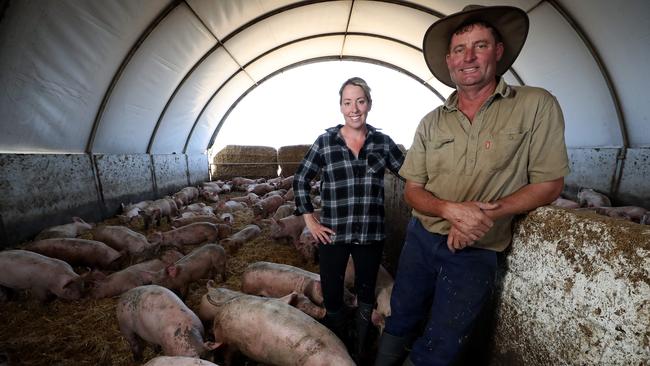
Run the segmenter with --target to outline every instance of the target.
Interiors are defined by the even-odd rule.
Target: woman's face
[[[345,120],[345,125],[354,129],[359,129],[365,127],[367,115],[371,108],[361,87],[354,85],[348,85],[343,88],[340,108]]]

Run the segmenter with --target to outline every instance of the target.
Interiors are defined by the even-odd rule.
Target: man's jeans
[[[416,339],[409,357],[415,365],[449,365],[455,361],[463,347],[484,304],[488,302],[492,293],[496,274],[497,262],[496,252],[483,249],[469,247],[452,253],[447,246],[447,236],[428,232],[416,218],[412,218],[408,226],[405,242],[399,261],[396,279],[391,299],[391,316],[387,319],[385,331],[394,336],[405,337],[417,332],[421,323],[429,318],[421,335]]]

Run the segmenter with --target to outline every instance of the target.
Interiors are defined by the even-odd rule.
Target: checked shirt
[[[385,169],[389,169],[393,174],[399,177],[398,172],[404,160],[404,155],[390,137],[380,132],[370,125],[366,125],[368,130],[365,142],[357,157],[349,150],[340,134],[343,124],[327,129],[325,134],[320,135],[305,156],[294,177],[293,185],[297,215],[314,212],[309,194],[311,187],[309,183],[321,173],[320,187],[322,206],[320,216],[321,224],[332,229],[336,234],[332,236],[332,244],[348,243],[364,244],[385,239],[384,223],[384,177]]]

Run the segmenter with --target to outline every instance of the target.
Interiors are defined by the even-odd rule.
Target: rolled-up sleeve
[[[530,183],[539,183],[556,179],[565,176],[569,173],[568,159],[564,133],[565,127],[563,116],[560,106],[555,97],[547,92],[545,96],[541,101],[538,116],[536,119],[531,140],[528,170],[528,179]]]

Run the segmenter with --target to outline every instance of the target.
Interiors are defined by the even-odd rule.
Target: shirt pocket
[[[511,163],[517,160],[518,153],[527,133],[526,131],[523,132],[519,130],[505,130],[500,132],[495,136],[494,157],[491,166],[491,170],[503,170]]]
[[[450,136],[438,136],[434,139],[426,142],[426,165],[428,173],[447,173],[453,170],[454,164],[454,143],[455,139],[454,136],[448,135]]]
[[[377,153],[369,153],[367,157],[367,162],[368,166],[367,170],[369,174],[375,174],[379,173],[384,172],[386,166],[386,162],[384,158],[381,154]]]

